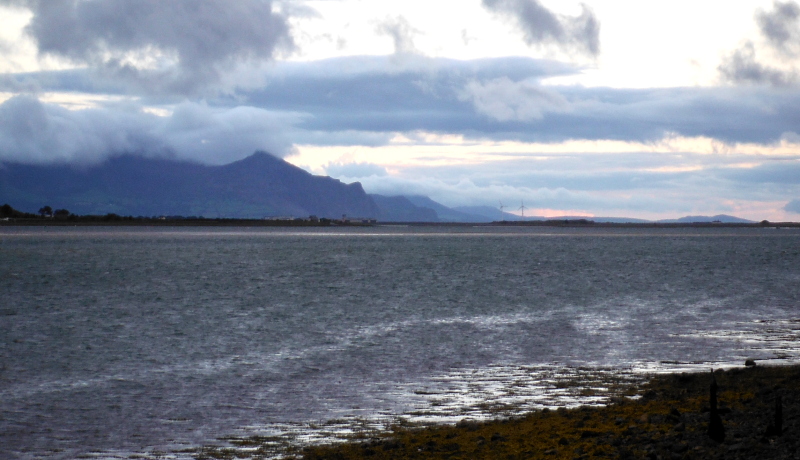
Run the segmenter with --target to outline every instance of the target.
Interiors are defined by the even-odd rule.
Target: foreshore
[[[455,425],[420,427],[395,427],[383,433],[366,433],[345,443],[306,447],[293,453],[289,458],[303,459],[541,459],[639,458],[648,459],[791,459],[798,458],[800,436],[800,365],[741,367],[712,373],[717,385],[718,410],[712,412],[710,400],[712,372],[657,375],[644,384],[629,388],[605,406],[535,411],[525,416],[510,419],[482,422],[466,419]],[[709,434],[709,424],[714,412],[721,418],[724,438],[717,432],[714,440]],[[258,457],[258,440],[242,440],[241,448],[246,446]],[[226,458],[224,450],[205,452],[197,458]]]

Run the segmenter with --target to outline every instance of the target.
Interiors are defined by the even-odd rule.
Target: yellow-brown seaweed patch
[[[609,406],[535,411],[524,417],[484,422],[466,420],[454,426],[414,427],[396,427],[383,433],[371,433],[367,438],[341,444],[308,447],[295,454],[297,459],[511,459],[658,458],[746,458],[757,453],[762,458],[769,458],[769,452],[782,456],[796,453],[800,413],[797,397],[800,393],[800,366],[759,367],[716,372],[720,410],[727,434],[724,443],[713,442],[707,435],[710,374],[705,373],[656,376],[647,383],[628,390],[629,397],[618,397]],[[767,427],[774,414],[774,401],[777,394],[783,397],[784,431],[781,436],[767,436]]]

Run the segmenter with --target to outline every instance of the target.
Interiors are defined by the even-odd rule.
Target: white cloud
[[[372,163],[356,162],[345,163],[339,162],[330,162],[325,167],[325,174],[335,178],[354,178],[383,177],[388,174],[384,167]]]
[[[382,35],[387,35],[392,39],[394,46],[395,54],[402,55],[411,54],[415,54],[419,52],[414,43],[414,36],[421,34],[421,31],[411,26],[407,19],[402,16],[388,18],[380,23],[376,28],[376,32]]]
[[[546,112],[559,112],[568,110],[569,105],[565,98],[556,92],[529,80],[515,82],[506,77],[502,77],[483,82],[473,80],[467,83],[460,95],[460,99],[472,102],[476,111],[499,121],[527,121],[541,119]]]

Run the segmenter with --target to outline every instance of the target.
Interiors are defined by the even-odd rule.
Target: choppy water
[[[363,426],[372,427],[395,420],[434,421],[488,417],[540,406],[602,401],[602,395],[585,389],[607,386],[609,375],[627,379],[642,372],[739,364],[747,357],[778,362],[800,362],[800,231],[765,229],[539,229],[478,227],[474,228],[389,228],[279,231],[267,229],[44,229],[0,228],[0,458],[122,457],[164,451],[168,457],[191,458],[192,448],[226,444],[220,438],[254,435],[277,436],[276,443],[309,441]],[[584,384],[561,384],[577,376]]]

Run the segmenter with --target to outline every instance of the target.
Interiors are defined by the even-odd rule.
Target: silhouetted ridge
[[[345,184],[329,177],[313,175],[265,152],[258,152],[246,158],[223,166],[210,166],[184,161],[127,155],[112,158],[99,165],[84,167],[61,165],[46,165],[42,166],[5,163],[0,170],[0,201],[10,203],[19,209],[35,210],[45,204],[66,209],[78,214],[164,215],[251,218],[274,216],[306,217],[310,215],[339,218],[344,214],[363,217],[376,217],[379,211],[374,202],[368,197],[359,183]]]

